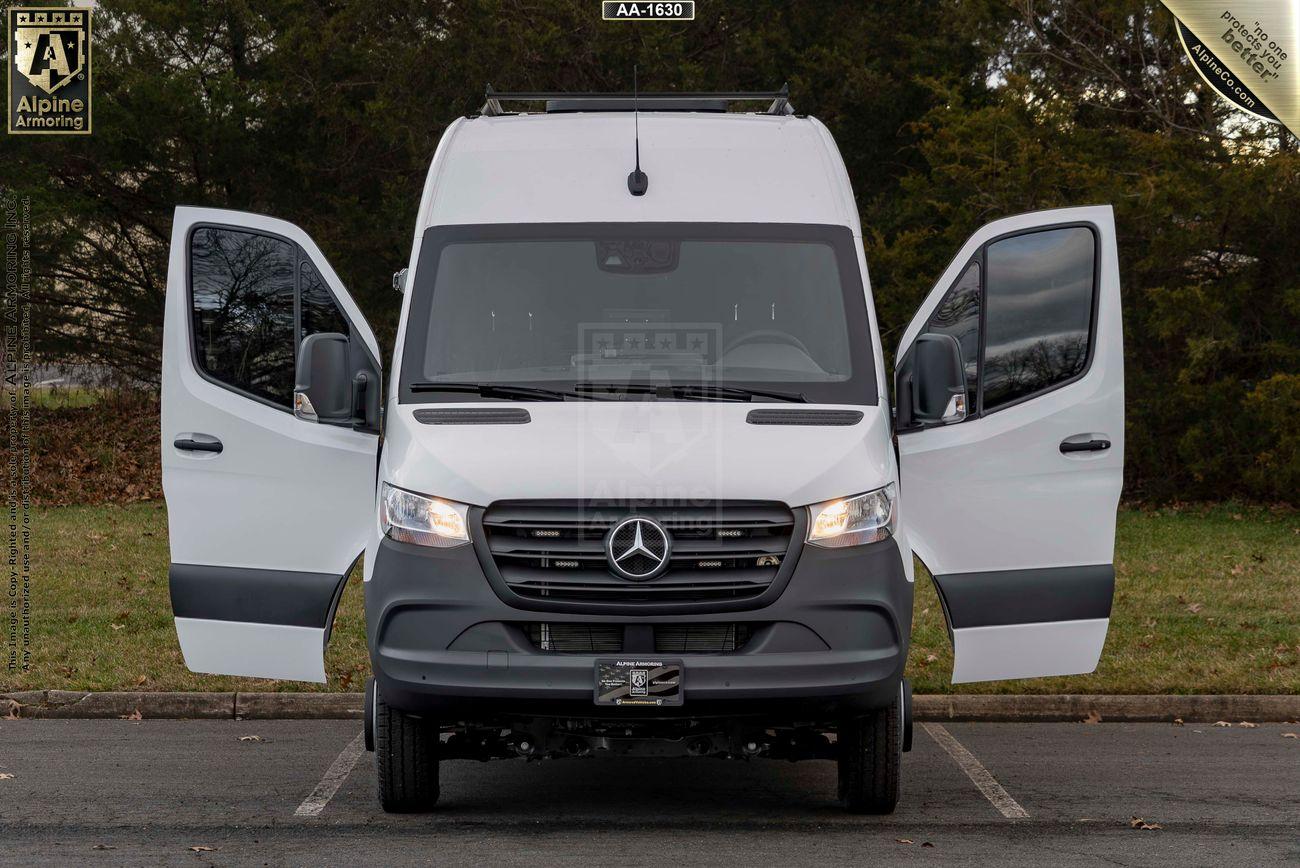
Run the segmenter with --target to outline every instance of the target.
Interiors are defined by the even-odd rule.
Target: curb
[[[1300,720],[1300,695],[935,695],[914,695],[913,715],[918,721],[1077,722],[1098,714],[1103,722],[1169,722],[1180,719],[1186,722],[1279,722]]]
[[[929,695],[914,695],[914,714],[917,721],[951,722],[974,721],[999,722],[1078,722],[1098,714],[1102,722],[1203,722],[1228,721],[1275,722],[1300,720],[1300,695]],[[96,692],[40,690],[0,694],[0,719],[360,719],[363,715],[363,693],[243,692]]]

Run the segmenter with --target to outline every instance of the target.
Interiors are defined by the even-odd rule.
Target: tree
[[[892,220],[879,224],[868,251],[876,282],[890,288],[881,320],[903,323],[964,237],[990,218],[1042,208],[1110,202],[1116,209],[1124,300],[1127,410],[1127,495],[1157,499],[1249,496],[1294,501],[1298,454],[1290,420],[1300,411],[1293,380],[1300,371],[1300,161],[1293,150],[1280,148],[1276,126],[1246,122],[1200,83],[1178,43],[1173,18],[1157,3],[1128,0],[1020,1],[987,70],[993,86],[979,103],[935,81],[937,104],[916,126],[924,167],[904,177]]]

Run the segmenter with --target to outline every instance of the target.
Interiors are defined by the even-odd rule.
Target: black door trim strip
[[[172,563],[169,569],[169,586],[173,612],[176,617],[319,628],[326,628],[331,621],[338,594],[347,576],[291,571],[181,564]]]
[[[1060,621],[1106,618],[1110,615],[1114,589],[1114,564],[938,575],[934,578],[952,629]]]

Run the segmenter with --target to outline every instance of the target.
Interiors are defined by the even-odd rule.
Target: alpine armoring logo
[[[43,8],[20,7],[9,9],[9,99],[8,132],[18,134],[89,134],[91,130],[91,10],[87,8],[63,7]]]

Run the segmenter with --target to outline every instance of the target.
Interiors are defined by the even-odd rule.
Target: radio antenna
[[[635,153],[635,168],[628,176],[627,182],[629,191],[633,196],[641,196],[645,194],[648,188],[648,177],[641,169],[639,161],[639,104],[638,67],[634,64],[634,131]]]

